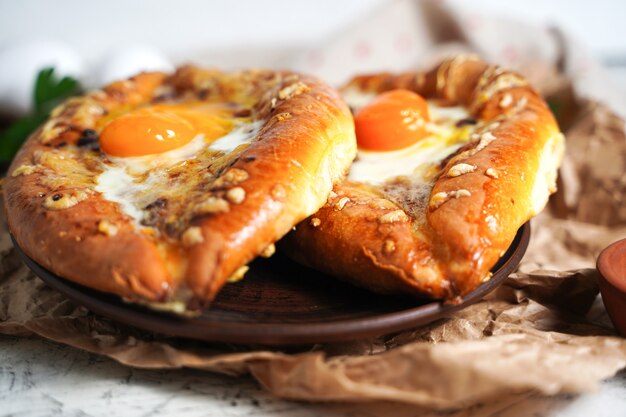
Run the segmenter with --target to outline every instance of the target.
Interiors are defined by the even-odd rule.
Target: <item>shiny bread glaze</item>
[[[490,270],[510,245],[519,227],[543,209],[550,194],[556,190],[556,175],[563,153],[564,141],[556,122],[545,102],[523,77],[513,72],[483,62],[475,56],[463,55],[443,62],[430,71],[422,73],[384,74],[357,76],[342,88],[344,92],[356,91],[369,94],[400,88],[412,90],[427,98],[464,106],[479,123],[470,141],[443,161],[417,214],[387,197],[383,189],[375,185],[345,181],[337,185],[324,207],[297,227],[282,247],[297,261],[358,285],[382,293],[413,294],[422,297],[456,300],[490,278]],[[408,186],[405,193],[415,192]]]
[[[270,247],[296,224],[323,205],[334,183],[343,177],[356,152],[352,118],[346,105],[335,91],[315,78],[285,71],[250,70],[232,73],[186,66],[172,74],[144,73],[68,101],[53,111],[50,119],[28,139],[12,163],[3,188],[9,227],[17,242],[28,255],[55,274],[91,288],[116,294],[128,300],[179,313],[206,306],[230,278],[240,278],[247,263]],[[119,204],[109,200],[96,190],[94,180],[101,171],[101,161],[107,157],[98,148],[97,133],[104,120],[141,106],[156,103],[199,102],[227,102],[233,105],[233,116],[260,122],[262,127],[250,144],[225,155],[202,156],[181,166],[175,174],[179,184],[187,184],[165,201],[156,200],[146,208],[155,219],[149,225],[139,225],[124,212]]]

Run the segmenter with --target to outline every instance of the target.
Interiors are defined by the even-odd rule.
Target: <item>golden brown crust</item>
[[[430,244],[414,232],[412,220],[394,203],[387,199],[374,187],[365,184],[346,181],[336,185],[328,203],[312,216],[297,226],[296,230],[281,241],[281,247],[295,260],[361,286],[383,293],[414,293],[417,287],[419,293],[434,297],[443,297],[448,294],[447,281],[441,279],[442,275],[439,264],[433,256]]]
[[[182,302],[191,307],[206,305],[230,277],[288,231],[298,222],[318,209],[324,202],[333,184],[344,175],[355,153],[353,126],[349,110],[334,91],[316,79],[292,73],[254,70],[231,74],[184,66],[171,76],[156,73],[144,74],[70,101],[53,112],[52,118],[27,141],[10,167],[4,188],[9,227],[16,240],[28,255],[56,274],[92,288],[117,294],[133,301],[166,303]],[[207,176],[193,174],[189,191],[177,201],[154,200],[149,223],[140,227],[120,207],[95,190],[95,178],[102,170],[101,162],[104,157],[88,140],[86,146],[79,146],[86,129],[99,129],[103,120],[148,103],[189,100],[231,101],[244,116],[263,123],[263,128],[251,144],[207,167],[200,161],[190,163],[190,167]],[[205,211],[191,210],[204,203]]]
[[[556,173],[563,150],[563,138],[551,113],[543,100],[519,75],[485,63],[471,56],[462,56],[444,62],[428,73],[384,74],[356,77],[344,88],[377,93],[397,88],[411,89],[428,98],[434,98],[466,106],[480,124],[469,143],[445,160],[429,194],[424,218],[409,215],[397,204],[385,198],[381,190],[371,186],[346,182],[337,185],[333,196],[320,211],[298,226],[296,231],[288,236],[285,248],[298,261],[379,292],[408,293],[439,298],[453,299],[468,293],[489,277],[489,271],[511,243],[519,227],[543,208],[555,186]],[[350,198],[340,211],[332,206],[345,197]]]

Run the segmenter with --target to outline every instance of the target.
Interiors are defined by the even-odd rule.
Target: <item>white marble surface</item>
[[[452,417],[486,416],[501,417],[603,417],[626,416],[626,371],[603,383],[599,392],[578,396],[562,396],[547,398],[527,395],[455,412],[432,414],[411,406],[385,403],[355,404],[314,404],[276,399],[268,395],[249,377],[235,378],[194,370],[180,370],[172,371],[131,369],[108,359],[38,338],[19,338],[0,335],[0,415],[15,416],[108,416],[113,415],[136,416],[215,416],[232,417],[247,416],[340,417],[427,416],[432,415]]]

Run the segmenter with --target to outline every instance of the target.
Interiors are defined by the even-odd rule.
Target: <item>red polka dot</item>
[[[590,61],[586,58],[579,58],[576,62],[576,66],[579,71],[582,72],[586,72],[590,70],[591,65]]]
[[[518,49],[510,45],[505,47],[502,51],[502,56],[505,61],[509,63],[513,63],[517,61],[519,57],[519,54]]]
[[[473,32],[474,31],[478,31],[483,28],[482,27],[484,22],[481,16],[475,15],[469,15],[465,21],[468,30]]]
[[[324,62],[324,55],[321,51],[317,50],[313,50],[308,54],[307,59],[308,63],[310,66],[318,68],[322,66]]]
[[[413,45],[413,40],[411,36],[405,33],[400,33],[402,34],[397,35],[394,40],[394,45],[395,49],[399,52],[406,52],[412,49]]]
[[[369,42],[362,40],[361,40],[354,45],[354,56],[359,59],[366,59],[370,57],[371,52],[371,48]]]

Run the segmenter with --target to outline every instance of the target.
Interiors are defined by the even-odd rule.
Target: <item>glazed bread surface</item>
[[[228,280],[241,278],[249,262],[260,254],[271,255],[274,242],[324,204],[333,184],[344,176],[356,152],[353,122],[348,108],[336,92],[317,79],[296,73],[255,70],[230,73],[187,66],[172,74],[146,73],[70,100],[55,110],[49,121],[29,138],[11,164],[3,189],[9,228],[20,247],[32,258],[55,274],[91,288],[116,294],[128,300],[147,304],[153,308],[181,312],[206,306]],[[230,152],[205,152],[164,169],[164,183],[145,185],[138,195],[149,196],[148,204],[135,205],[142,219],[133,218],[122,203],[107,198],[106,193],[98,191],[98,179],[111,161],[98,146],[98,135],[108,120],[142,106],[164,103],[221,103],[232,108],[232,115],[258,128],[250,142],[238,146]]]
[[[563,137],[547,105],[536,91],[518,74],[483,62],[474,56],[461,56],[445,61],[427,73],[381,74],[356,77],[342,89],[349,105],[353,98],[371,98],[380,93],[399,88],[413,91],[430,100],[465,107],[476,124],[468,142],[441,162],[433,179],[416,184],[409,178],[397,179],[393,195],[379,184],[349,181],[337,184],[326,205],[289,234],[282,247],[297,261],[377,292],[406,294],[457,301],[491,276],[490,270],[511,244],[518,229],[546,205],[549,195],[555,191],[556,178],[564,147]]]

